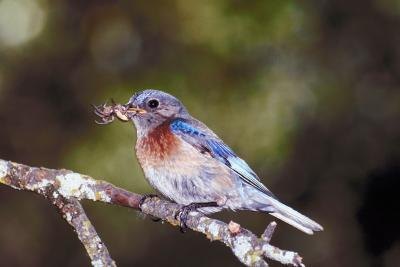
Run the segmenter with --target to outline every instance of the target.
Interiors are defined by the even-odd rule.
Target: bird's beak
[[[147,113],[147,111],[143,109],[136,107],[129,107],[127,110],[127,112],[132,112],[136,114],[142,114]]]

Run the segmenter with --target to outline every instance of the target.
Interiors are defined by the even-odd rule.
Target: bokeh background
[[[298,251],[308,266],[399,266],[400,256],[399,204],[400,200],[400,8],[399,0],[311,1],[266,0],[262,1],[204,1],[14,0],[0,0],[0,158],[37,166],[69,169],[103,179],[136,192],[151,192],[134,157],[135,132],[132,125],[117,122],[106,126],[96,126],[90,103],[99,104],[111,98],[124,104],[134,92],[144,88],[158,88],[174,94],[184,102],[192,114],[206,123],[252,166],[269,188],[285,202],[324,225],[324,232],[308,236],[280,222],[272,243],[282,248]],[[180,234],[176,228],[150,220],[129,209],[85,202],[86,210],[119,266],[241,266],[228,249],[219,243],[212,243],[195,233]],[[89,266],[89,261],[84,250],[71,229],[45,200],[35,195],[0,186],[0,266]],[[228,222],[231,218],[260,235],[272,216],[247,212],[226,212],[217,216]]]

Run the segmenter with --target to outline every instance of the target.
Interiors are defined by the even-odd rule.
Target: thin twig
[[[116,265],[109,253],[107,248],[98,235],[94,227],[86,215],[82,206],[78,200],[74,198],[72,198],[69,200],[61,197],[55,205],[63,216],[63,217],[74,229],[77,234],[79,239],[84,246],[90,259],[93,266],[106,266],[115,267]]]
[[[278,224],[274,221],[272,221],[267,227],[261,237],[265,242],[269,243],[271,239],[277,225]]]

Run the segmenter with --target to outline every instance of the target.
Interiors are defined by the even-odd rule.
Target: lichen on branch
[[[178,213],[183,206],[156,197],[147,199],[140,205],[143,196],[115,186],[110,183],[64,169],[59,170],[33,167],[0,159],[0,183],[18,190],[32,191],[46,198],[56,207],[63,217],[74,229],[79,239],[85,248],[93,266],[117,266],[111,257],[106,246],[100,238],[81,205],[80,200],[100,201],[110,204],[128,207],[160,219],[176,226],[180,225]],[[243,264],[249,266],[268,266],[266,259],[274,260],[286,265],[303,266],[301,257],[295,252],[282,250],[269,244],[276,225],[275,221],[271,223],[260,238],[235,222],[226,223],[206,216],[199,212],[190,212],[186,224],[188,228],[203,234],[210,240],[224,243]]]

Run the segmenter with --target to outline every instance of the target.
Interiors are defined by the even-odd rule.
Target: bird
[[[181,213],[181,227],[185,226],[188,212],[195,211],[210,214],[226,209],[233,210],[247,210],[267,213],[310,235],[317,231],[324,230],[321,225],[284,204],[263,184],[257,175],[246,162],[242,159],[211,130],[205,124],[191,116],[181,101],[172,95],[162,91],[153,89],[146,89],[133,95],[125,106],[137,132],[137,138],[135,148],[138,161],[149,184],[159,193],[183,207]]]

